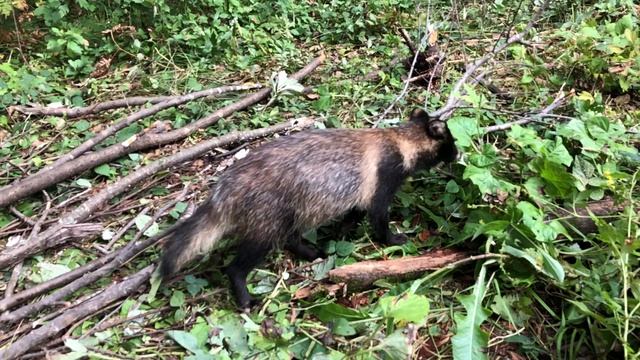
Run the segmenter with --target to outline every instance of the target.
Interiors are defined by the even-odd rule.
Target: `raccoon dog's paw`
[[[388,241],[388,244],[393,245],[401,245],[406,243],[408,239],[408,236],[402,233],[398,233],[391,236]]]

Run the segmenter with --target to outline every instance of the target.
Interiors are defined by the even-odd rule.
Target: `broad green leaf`
[[[83,188],[91,188],[92,186],[91,182],[90,181],[86,179],[81,178],[76,180],[76,185],[77,185]]]
[[[238,354],[246,354],[249,350],[247,340],[247,334],[244,328],[238,318],[229,316],[221,325],[223,334],[229,347],[229,349]]]
[[[172,294],[170,301],[170,305],[173,307],[179,307],[183,305],[185,301],[185,296],[183,292],[179,290],[175,290]]]
[[[338,256],[346,257],[352,253],[355,247],[355,246],[352,242],[346,241],[340,241],[336,242],[336,252]]]
[[[348,320],[347,320],[343,318],[337,318],[333,323],[331,328],[333,334],[341,336],[351,336],[356,334],[356,332],[354,328],[349,324]]]
[[[483,133],[482,132],[475,119],[467,117],[454,117],[447,121],[447,125],[451,133],[455,139],[457,144],[462,147],[469,147],[472,143],[472,138]]]
[[[584,150],[593,151],[601,151],[601,145],[593,140],[588,133],[585,126],[584,122],[580,120],[576,119],[572,119],[568,124],[558,126],[558,134],[564,137],[574,139],[580,141]]]
[[[457,184],[455,180],[449,180],[446,185],[445,190],[448,193],[458,193],[460,189],[459,185]]]
[[[106,164],[104,164],[95,168],[94,170],[96,173],[104,176],[110,178],[114,176],[116,172],[113,168]]]
[[[489,193],[493,194],[500,190],[508,192],[514,189],[514,185],[498,179],[494,177],[489,168],[480,168],[470,164],[465,169],[463,175],[463,179],[469,179],[479,188],[480,192],[484,194]]]
[[[187,289],[191,296],[195,296],[196,295],[207,285],[207,281],[204,279],[194,277],[196,276],[191,275],[187,275],[184,280],[187,284]]]
[[[71,350],[75,352],[81,353],[85,353],[86,355],[87,350],[86,346],[79,341],[79,340],[71,338],[67,338],[64,342],[65,346]]]
[[[333,320],[338,317],[342,317],[348,320],[360,320],[368,318],[368,316],[361,312],[344,306],[339,304],[334,303],[325,304],[325,305],[318,306],[309,310],[318,317],[321,321],[325,322],[329,322]]]
[[[137,228],[141,231],[151,222],[151,225],[145,230],[143,234],[148,237],[151,237],[155,235],[159,232],[159,226],[156,222],[152,222],[153,220],[150,216],[143,214],[139,214],[135,219],[135,224]]]
[[[559,261],[551,256],[548,252],[541,249],[541,253],[543,257],[543,267],[546,273],[559,282],[564,282],[565,273],[563,268]]]
[[[543,249],[528,248],[523,250],[507,245],[502,246],[502,252],[525,260],[531,264],[536,270],[560,282],[563,282],[565,274],[561,264]]]
[[[532,231],[538,241],[545,242],[554,241],[558,234],[555,228],[545,223],[542,211],[529,202],[521,201],[516,206],[522,213],[522,223]]]
[[[426,296],[413,294],[410,293],[399,296],[388,296],[381,299],[379,303],[385,317],[392,318],[396,323],[412,322],[421,325],[423,324],[429,311],[429,302]]]
[[[479,327],[488,317],[490,313],[482,304],[486,287],[485,279],[486,275],[486,265],[483,265],[480,270],[472,294],[458,296],[458,300],[462,303],[466,311],[466,315],[459,313],[454,314],[456,326],[455,334],[452,338],[453,356],[454,360],[481,360],[487,358],[485,349],[488,344],[488,334]]]
[[[206,351],[198,345],[197,339],[190,333],[184,331],[178,330],[170,330],[166,332],[168,336],[169,336],[181,346],[186,349],[195,354],[197,359],[209,360],[216,359],[213,355],[206,353]]]
[[[574,180],[570,173],[569,174],[564,166],[544,159],[537,163],[540,176],[552,186],[545,190],[552,195],[560,197],[569,195],[573,187]]]
[[[409,353],[411,349],[408,343],[407,338],[400,329],[394,332],[390,335],[383,339],[382,342],[373,348],[375,351],[382,354],[384,359],[407,359],[410,353]]]
[[[600,38],[600,34],[598,32],[596,28],[592,27],[583,27],[580,32],[580,34],[586,37],[591,38],[597,39]]]

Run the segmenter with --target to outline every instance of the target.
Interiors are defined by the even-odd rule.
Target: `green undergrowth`
[[[519,355],[528,359],[638,358],[640,354],[640,279],[638,275],[640,146],[639,124],[640,30],[637,5],[630,1],[553,3],[527,40],[498,55],[486,77],[515,97],[504,101],[480,86],[466,86],[466,105],[447,122],[464,157],[456,163],[416,175],[401,187],[392,209],[392,229],[409,234],[409,243],[380,249],[371,240],[366,222],[346,235],[329,226],[304,235],[328,254],[326,261],[311,266],[284,253],[274,253],[250,278],[250,291],[263,301],[247,315],[237,312],[220,269],[232,258],[234,249],[216,251],[205,262],[194,264],[168,286],[163,285],[153,294],[146,290],[76,325],[60,349],[68,358],[117,356],[204,359],[257,359],[430,358],[477,359]],[[532,14],[530,2],[498,1],[484,4],[439,2],[412,2],[401,0],[276,2],[197,0],[191,2],[124,0],[106,2],[49,0],[35,2],[0,0],[0,32],[7,33],[0,44],[0,106],[35,103],[77,106],[128,96],[184,93],[234,82],[268,82],[272,73],[282,69],[292,74],[324,49],[328,60],[301,83],[315,87],[311,94],[280,96],[268,106],[254,106],[194,135],[179,144],[130,155],[47,189],[57,204],[78,194],[80,200],[150,161],[204,139],[234,131],[267,126],[295,116],[321,116],[326,127],[369,127],[403,90],[406,70],[400,65],[386,69],[395,56],[410,54],[397,29],[403,25],[416,40],[428,13],[438,29],[437,43],[447,54],[443,76],[436,79],[432,93],[414,84],[381,124],[392,127],[418,105],[433,110],[445,102],[452,85],[461,75],[463,60],[485,55],[507,24],[514,24],[511,34],[523,28]],[[0,114],[0,186],[44,167],[131,110],[123,109],[78,119]],[[187,182],[192,186],[191,202],[203,199],[221,161],[213,155],[154,176],[129,193],[114,199],[99,217],[106,230],[90,242],[101,247],[133,217],[136,223],[113,247],[123,246],[151,220],[140,212],[149,205],[154,211],[171,201]],[[435,247],[465,252],[478,258],[407,280],[379,280],[369,289],[344,289],[325,282],[329,269],[354,262],[417,255]],[[42,253],[26,261],[18,290],[46,280],[101,256],[89,242]],[[193,102],[176,109],[168,109],[121,131],[100,146],[121,142],[160,121],[176,129],[240,98],[235,93],[217,99]],[[107,278],[73,296],[87,295],[158,260],[159,248],[150,249]],[[483,128],[538,113],[560,94],[567,98],[552,116],[485,135]],[[17,235],[28,235],[12,211],[0,209],[1,246]],[[143,235],[152,236],[176,221],[188,208],[186,200],[178,203]],[[36,218],[44,209],[43,197],[36,194],[14,205],[23,214]],[[142,315],[151,313],[95,333],[92,329],[100,323]],[[362,78],[375,69],[385,69],[374,82]],[[105,58],[112,62],[104,74],[96,74]],[[50,218],[54,219],[65,210],[53,208]],[[580,220],[591,220],[591,228],[582,227]]]

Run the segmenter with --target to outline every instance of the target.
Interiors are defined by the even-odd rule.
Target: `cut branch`
[[[235,91],[250,90],[260,88],[261,85],[250,84],[246,85],[224,86],[205,90],[180,96],[171,97],[148,108],[140,110],[126,117],[96,134],[91,138],[40,171],[41,172],[57,168],[60,165],[74,159],[88,151],[108,137],[120,130],[139,120],[155,114],[165,109],[181,105],[188,102],[204,97],[216,96],[228,92]]]
[[[555,98],[553,102],[539,112],[535,114],[531,115],[515,121],[497,125],[488,126],[483,128],[483,133],[489,133],[499,131],[507,130],[511,128],[516,125],[522,125],[527,124],[531,122],[537,121],[552,113],[555,109],[562,105],[567,98],[564,94],[560,91]]]
[[[246,141],[284,131],[311,126],[315,118],[302,118],[285,122],[265,128],[247,131],[230,133],[226,135],[205,141],[167,157],[159,159],[139,169],[107,187],[90,198],[71,212],[59,220],[57,224],[52,226],[31,241],[27,244],[20,244],[4,250],[0,255],[0,270],[16,263],[27,257],[46,249],[60,244],[70,237],[65,231],[70,225],[86,219],[108,201],[121,194],[138,182],[160,171],[197,157],[215,148],[225,146],[233,143]],[[61,239],[61,235],[66,235],[66,239]]]
[[[54,337],[59,335],[68,327],[80,320],[95,313],[101,309],[117,300],[131,295],[140,290],[144,283],[149,279],[154,267],[150,265],[134,275],[118,283],[113,284],[100,293],[89,300],[65,312],[56,318],[39,328],[32,331],[25,336],[19,339],[8,347],[0,351],[0,359],[14,359],[36,347],[41,346]]]
[[[145,105],[146,104],[157,104],[165,102],[171,102],[181,98],[190,97],[194,97],[185,101],[190,101],[198,98],[214,96],[230,91],[249,90],[261,87],[258,83],[252,85],[224,86],[183,95],[169,96],[139,96],[107,101],[83,107],[74,108],[64,107],[48,107],[39,105],[33,106],[11,106],[7,109],[9,113],[17,112],[28,115],[47,116],[59,116],[69,118],[75,118],[120,108]]]
[[[329,271],[329,278],[334,282],[341,282],[348,283],[350,287],[357,289],[367,287],[377,280],[384,278],[398,278],[405,279],[419,274],[425,271],[439,269],[455,262],[469,257],[469,254],[462,252],[458,252],[446,249],[438,249],[419,256],[380,261],[365,261],[343,266]]]
[[[153,133],[149,132],[124,142],[113,145],[90,154],[87,154],[65,163],[53,169],[45,170],[0,189],[0,209],[18,200],[99,165],[116,159],[129,153],[147,149],[174,142],[184,138],[198,130],[214,124],[220,119],[228,116],[237,111],[242,110],[267,98],[271,91],[269,87],[247,96],[237,102],[224,107],[204,118],[178,129],[164,133]],[[324,59],[324,53],[310,63],[291,77],[299,80],[306,76],[321,64]]]

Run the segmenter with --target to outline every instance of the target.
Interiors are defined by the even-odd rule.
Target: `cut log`
[[[419,256],[379,261],[365,261],[339,267],[330,271],[328,275],[333,282],[343,282],[348,283],[350,290],[364,288],[370,285],[377,280],[384,278],[407,279],[414,277],[428,270],[437,270],[453,263],[470,257],[469,253],[456,251],[451,249],[437,249]]]

